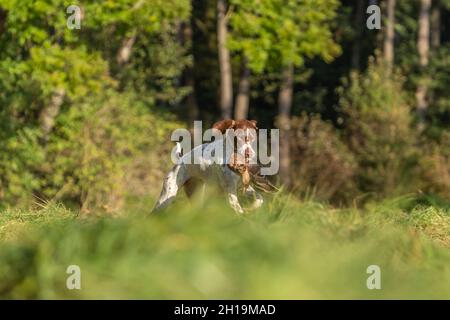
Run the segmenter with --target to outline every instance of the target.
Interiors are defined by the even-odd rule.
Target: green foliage
[[[232,50],[242,52],[244,56],[248,58],[250,68],[257,73],[269,68],[279,69],[281,65],[293,64],[297,66],[303,66],[306,58],[311,58],[316,55],[321,56],[325,61],[329,62],[340,53],[340,46],[333,41],[330,25],[330,21],[336,16],[336,10],[338,6],[338,1],[290,1],[268,0],[260,1],[247,0],[243,1],[231,1],[231,37],[229,45]]]
[[[107,63],[101,59],[100,55],[96,53],[92,54],[87,53],[85,47],[80,47],[76,50],[67,49],[63,49],[57,46],[49,47],[35,47],[30,50],[30,58],[26,63],[25,77],[36,84],[29,85],[39,87],[44,97],[50,96],[56,88],[61,88],[65,90],[70,98],[82,97],[99,91],[108,83],[113,81],[108,77]]]
[[[193,63],[191,57],[186,54],[186,50],[175,39],[175,35],[168,32],[165,32],[159,35],[144,35],[138,36],[139,45],[135,48],[132,61],[128,64],[121,68],[117,76],[124,88],[134,90],[155,102],[156,101],[171,105],[176,105],[189,93],[191,89],[178,84],[183,68]]]
[[[7,11],[7,25],[6,32],[0,35],[0,42],[3,50],[0,54],[8,56],[14,54],[16,58],[21,57],[26,57],[28,50],[35,45],[43,45],[51,43],[63,38],[71,38],[71,32],[66,26],[65,8],[71,4],[68,0],[41,0],[24,2],[19,0],[2,0],[0,3],[1,8]]]
[[[0,168],[0,208],[9,203],[22,203],[29,200],[32,192],[40,187],[42,182],[35,174],[44,158],[44,154],[38,143],[38,136],[37,131],[26,127],[16,131],[4,126],[0,134]]]
[[[132,0],[98,1],[90,0],[81,2],[86,13],[86,27],[101,30],[112,26],[120,32],[128,31],[132,28],[138,28],[143,31],[152,32],[158,32],[167,27],[167,24],[174,23],[178,19],[184,20],[189,16],[191,8],[189,0],[164,0],[140,1]],[[122,32],[121,36],[125,35]]]
[[[346,145],[342,142],[336,129],[331,124],[324,121],[318,116],[309,116],[303,115],[300,117],[294,117],[291,121],[291,136],[290,140],[291,146],[292,171],[296,173],[293,188],[294,192],[304,196],[311,196],[318,200],[340,202],[353,200],[348,198],[348,194],[355,195],[354,177],[357,165],[354,156]]]
[[[427,100],[429,105],[426,116],[426,134],[433,140],[439,140],[443,130],[450,119],[450,96],[448,88],[450,84],[450,80],[448,71],[449,65],[449,58],[450,48],[445,42],[436,47],[431,44],[429,50],[429,64],[425,67],[419,66],[419,56],[417,52],[417,40],[418,24],[417,20],[420,10],[420,2],[416,1],[401,1],[398,5],[396,12],[396,29],[398,40],[396,44],[395,54],[397,63],[403,74],[408,75],[405,82],[405,87],[409,90],[411,98],[414,98],[414,93],[418,84],[424,84],[427,88]],[[441,19],[445,18],[446,9],[450,8],[450,2],[447,0],[434,1],[432,8],[439,5],[440,9]],[[444,32],[446,26],[440,25],[440,34]],[[433,21],[430,21],[431,27],[433,28]]]
[[[59,117],[54,132],[47,146],[47,185],[43,192],[49,198],[59,198],[78,199],[84,211],[93,206],[101,205],[111,209],[117,208],[124,195],[124,180],[126,171],[129,167],[131,160],[142,152],[147,151],[151,148],[157,148],[159,141],[166,137],[166,128],[153,127],[149,125],[158,121],[156,117],[148,113],[148,107],[131,94],[125,94],[119,95],[113,91],[107,91],[104,96],[98,96],[88,97],[79,103],[72,106]]]
[[[431,79],[430,88],[430,99],[431,101],[428,113],[429,122],[428,135],[434,139],[439,140],[445,132],[449,132],[448,124],[450,121],[450,94],[448,88],[450,84],[450,76],[447,71],[450,67],[450,62],[448,57],[450,56],[450,46],[443,46],[434,52],[432,57],[430,60],[430,64],[428,73]]]
[[[339,91],[341,95],[340,105],[346,116],[345,122],[346,140],[351,150],[355,155],[359,167],[357,177],[359,188],[365,192],[373,192],[379,195],[390,195],[394,192],[416,191],[412,179],[418,175],[414,173],[418,150],[416,149],[417,135],[412,126],[412,118],[407,98],[402,88],[403,79],[397,75],[388,76],[383,65],[372,62],[364,74],[352,73],[349,79]]]
[[[448,130],[443,133],[439,141],[432,141],[422,147],[424,151],[420,159],[419,165],[421,172],[422,187],[424,192],[433,195],[438,195],[450,202],[450,143],[449,145],[450,137],[450,133]]]
[[[191,9],[190,0],[151,1],[122,0],[113,2],[107,1],[87,1],[84,7],[86,19],[82,22],[90,37],[86,39],[90,46],[102,51],[109,63],[112,74],[120,81],[120,87],[132,89],[151,100],[173,105],[178,103],[190,90],[186,88],[177,88],[180,77],[184,68],[191,63],[191,58],[179,41],[179,28],[180,22],[188,19]],[[117,54],[126,42],[126,41],[134,38],[130,61],[124,65],[117,65]]]
[[[124,198],[126,173],[134,171],[135,166],[153,176],[163,166],[136,160],[144,158],[155,160],[159,152],[168,152],[160,142],[167,139],[169,130],[181,126],[164,112],[156,112],[154,105],[158,102],[174,104],[186,95],[188,89],[176,85],[183,69],[190,61],[183,47],[177,43],[178,19],[186,19],[190,13],[190,1],[81,1],[82,15],[81,30],[71,30],[66,27],[66,8],[73,3],[61,0],[44,0],[22,3],[15,0],[0,1],[0,13],[5,12],[5,32],[0,32],[0,138],[0,205],[26,205],[38,198],[53,198],[73,201],[82,206],[83,210],[98,206],[117,208]],[[55,92],[63,92],[63,99],[52,117],[55,125],[44,139],[40,115],[52,102]],[[117,65],[116,55],[126,38],[136,35],[132,61],[124,66]]]
[[[38,0],[34,1],[0,0],[0,207],[29,205],[39,199],[53,198],[82,207],[85,212],[101,206],[109,210],[117,209],[130,196],[137,201],[142,195],[157,195],[163,175],[169,166],[169,134],[172,129],[183,126],[177,118],[187,114],[184,98],[192,91],[200,109],[199,117],[209,124],[217,120],[218,71],[215,3],[184,0],[83,0],[74,3],[66,0]],[[407,79],[386,75],[381,67],[371,63],[367,72],[354,73],[338,93],[334,91],[340,77],[348,75],[352,36],[357,34],[357,26],[349,22],[354,12],[351,6],[337,0],[282,1],[278,0],[229,0],[229,45],[234,63],[245,57],[252,72],[250,116],[259,120],[262,128],[273,127],[281,69],[289,64],[296,65],[292,130],[292,164],[300,179],[294,182],[294,192],[303,197],[311,193],[318,199],[335,203],[347,203],[362,193],[375,193],[379,198],[394,192],[423,192],[428,196],[448,199],[448,134],[449,110],[448,45],[444,34],[440,48],[431,48],[429,68],[418,68],[416,37],[419,3],[415,1],[403,1],[396,6],[396,27],[395,66]],[[429,107],[426,116],[426,129],[422,134],[414,129],[414,91],[420,81],[428,86]],[[81,29],[70,30],[67,26],[67,7],[73,4],[81,6]],[[363,30],[360,61],[370,56],[376,44],[374,32]],[[193,30],[192,39],[180,31],[189,23]],[[441,0],[441,12],[444,19],[450,2]],[[123,62],[118,58],[124,47],[130,54]],[[301,116],[305,110],[310,114],[321,114],[321,118]],[[342,49],[344,55],[331,64],[327,64],[340,54]],[[441,22],[442,31],[447,23]]]
[[[5,211],[0,213],[0,298],[79,298],[228,299],[300,299],[311,298],[322,299],[337,298],[341,299],[444,298],[449,297],[450,266],[449,241],[450,220],[448,210],[419,206],[406,210],[404,206],[413,203],[414,199],[396,199],[373,205],[361,210],[353,209],[336,210],[313,202],[299,203],[280,194],[263,209],[249,216],[239,217],[223,206],[222,202],[210,201],[204,206],[180,204],[164,215],[147,217],[131,214],[115,219],[103,217],[79,219],[61,206],[49,205],[38,211]],[[382,290],[367,290],[367,267],[373,264],[380,265],[382,272]],[[74,264],[81,267],[81,290],[66,290],[67,267]]]
[[[67,93],[68,97],[73,99],[97,92],[109,84],[112,85],[113,81],[109,78],[107,64],[98,54],[89,54],[83,46],[75,50],[54,45],[50,46],[45,45],[41,47],[34,47],[29,51],[30,55],[28,59],[24,61],[15,61],[9,58],[1,62],[0,67],[5,70],[0,79],[0,86],[4,89],[1,97],[4,103],[16,103],[22,109],[29,109],[30,105],[26,103],[34,99],[34,105],[36,109],[41,108],[43,104],[47,103],[53,92],[58,89],[62,89]]]

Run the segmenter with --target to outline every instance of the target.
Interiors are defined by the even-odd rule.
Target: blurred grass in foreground
[[[0,298],[76,298],[91,299],[95,298],[230,299],[275,299],[426,298],[450,298],[450,210],[445,207],[418,205],[415,198],[399,198],[367,206],[363,209],[335,209],[313,202],[298,202],[283,194],[267,202],[261,210],[245,216],[236,216],[222,201],[212,200],[202,205],[180,201],[166,213],[155,216],[143,215],[151,210],[142,204],[115,218],[102,216],[83,218],[59,205],[50,204],[40,210],[23,212],[12,210],[0,212]],[[66,290],[66,267],[75,264],[81,267],[81,290]],[[381,267],[381,290],[368,290],[366,286],[367,267],[374,264]]]

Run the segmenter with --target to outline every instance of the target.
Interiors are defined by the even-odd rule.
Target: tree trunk
[[[430,24],[430,14],[431,0],[421,0],[421,5],[419,19],[419,27],[417,45],[419,56],[420,67],[424,67],[428,65],[429,51]]]
[[[357,0],[355,12],[354,23],[354,27],[356,34],[354,41],[353,39],[352,53],[351,64],[353,69],[360,69],[361,43],[361,39],[362,29],[364,25],[363,23],[364,5],[364,0]]]
[[[422,70],[428,66],[429,58],[429,50],[430,42],[429,44],[430,32],[430,14],[431,0],[421,0],[421,5],[419,19],[419,27],[418,34],[417,47],[419,55],[419,63]],[[419,126],[423,127],[426,109],[428,108],[427,95],[427,88],[424,82],[420,82],[417,87],[416,92],[417,110],[420,122]]]
[[[119,65],[121,65],[125,64],[129,61],[134,43],[135,44],[137,31],[134,29],[132,32],[131,36],[123,40],[122,44],[117,54],[116,59]],[[130,11],[134,11],[140,9],[145,2],[144,0],[138,0],[133,6]]]
[[[218,49],[220,72],[220,101],[221,117],[224,119],[230,119],[232,115],[232,101],[233,97],[232,86],[232,74],[229,49],[226,46],[228,32],[227,27],[228,19],[226,15],[226,0],[217,0],[217,29]]]
[[[118,52],[116,59],[119,65],[123,65],[127,63],[129,61],[131,54],[132,48],[135,42],[136,38],[136,32],[134,31],[132,35],[129,37],[123,40],[122,44]]]
[[[238,93],[236,101],[235,112],[235,119],[240,120],[247,119],[248,115],[249,103],[250,97],[250,84],[249,79],[250,75],[250,71],[247,65],[247,59],[244,57],[242,57],[241,70],[238,89]]]
[[[55,120],[58,115],[60,111],[60,108],[64,100],[65,94],[65,89],[58,89],[54,91],[49,103],[42,109],[39,115],[39,121],[40,127],[43,133],[43,139],[44,145],[48,141],[48,137],[50,133],[54,126]]]
[[[191,89],[190,93],[186,96],[186,103],[188,110],[188,118],[189,126],[192,127],[195,120],[198,120],[199,114],[199,110],[195,94],[194,65],[188,65],[183,72],[183,77],[184,85]],[[183,46],[192,49],[192,30],[191,21],[188,22],[183,22],[181,25],[181,41]]]
[[[278,100],[278,126],[280,130],[280,154],[279,152],[280,160],[280,177],[283,184],[287,187],[289,187],[291,182],[290,177],[291,176],[290,169],[290,144],[289,140],[290,122],[290,117],[293,95],[293,77],[294,69],[292,63],[284,68],[282,76],[282,80]]]
[[[395,32],[394,28],[395,22],[395,0],[387,0],[387,16],[385,28],[384,47],[383,53],[384,55],[384,59],[388,67],[388,70],[391,71],[393,63],[394,57],[394,40]]]
[[[431,47],[434,49],[439,48],[440,46],[441,28],[440,30],[441,16],[440,5],[439,1],[434,1],[433,3],[431,15]]]

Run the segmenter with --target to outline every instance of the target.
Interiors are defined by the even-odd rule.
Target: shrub
[[[294,180],[293,189],[301,194],[304,194],[312,191],[314,197],[321,200],[331,200],[335,201],[348,200],[348,194],[354,192],[352,180],[355,173],[356,165],[355,159],[345,144],[340,140],[338,132],[331,124],[321,120],[319,116],[313,116],[309,117],[304,115],[300,117],[294,117],[291,122],[291,142],[292,164],[293,170],[298,176]]]
[[[157,147],[167,135],[167,131],[174,122],[169,122],[164,127],[159,124],[168,122],[159,120],[157,113],[150,113],[147,105],[139,100],[132,94],[117,94],[112,91],[107,91],[104,96],[97,96],[89,97],[69,109],[59,117],[53,134],[48,145],[47,171],[49,182],[44,190],[44,194],[48,197],[59,199],[74,200],[80,204],[83,212],[87,212],[90,208],[101,206],[109,210],[117,209],[121,204],[126,194],[129,190],[129,184],[125,183],[127,173],[137,165],[133,160],[151,152],[156,155],[160,154],[161,148]]]
[[[33,199],[32,194],[40,194],[45,182],[45,174],[42,170],[46,160],[46,153],[43,135],[41,114],[52,104],[52,96],[55,91],[63,92],[61,100],[57,107],[51,109],[57,118],[60,106],[64,104],[69,105],[71,100],[76,101],[88,94],[92,96],[101,93],[106,87],[113,86],[114,82],[108,75],[108,69],[106,64],[99,54],[91,54],[83,47],[76,49],[63,48],[58,45],[48,45],[40,47],[31,47],[28,58],[22,61],[19,57],[2,59],[0,65],[1,72],[0,77],[0,142],[0,201],[5,205],[13,204],[20,205],[28,205]]]
[[[44,158],[43,152],[37,143],[38,137],[38,131],[30,127],[26,127],[11,131],[7,129],[0,131],[0,207],[4,207],[8,204],[23,203],[28,201],[33,191],[41,186],[42,180],[36,173]]]
[[[450,141],[450,132],[448,131],[443,134],[439,142],[432,142],[423,146],[424,153],[420,159],[420,164],[422,183],[424,192],[436,194],[450,202],[450,147],[448,141]]]
[[[413,181],[418,175],[416,163],[418,151],[416,147],[417,135],[411,126],[412,118],[408,104],[408,99],[402,89],[403,78],[396,74],[388,74],[383,66],[371,61],[367,71],[363,74],[354,72],[339,90],[340,96],[340,106],[345,114],[345,139],[356,159],[359,167],[356,174],[356,181],[359,189],[365,192],[374,192],[381,196],[391,194],[395,192],[405,192],[412,191]]]

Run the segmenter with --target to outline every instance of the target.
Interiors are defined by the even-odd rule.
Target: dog
[[[245,212],[239,201],[239,191],[242,190],[244,195],[254,200],[246,210],[252,210],[260,207],[263,203],[263,198],[252,185],[263,191],[269,192],[278,189],[259,175],[259,169],[257,165],[249,163],[256,158],[256,153],[251,146],[256,140],[257,121],[253,120],[233,120],[229,119],[216,122],[212,128],[220,131],[222,139],[200,145],[181,157],[179,161],[165,177],[161,193],[152,212],[157,212],[169,205],[176,197],[180,189],[184,188],[188,196],[191,196],[198,187],[211,183],[217,184],[227,195],[228,202],[234,211],[240,214]],[[212,150],[218,146],[217,144],[229,146],[223,155],[216,155]],[[241,135],[228,135],[229,129],[237,130]],[[242,141],[236,149],[234,141],[235,136]],[[196,161],[192,165],[192,156]]]

